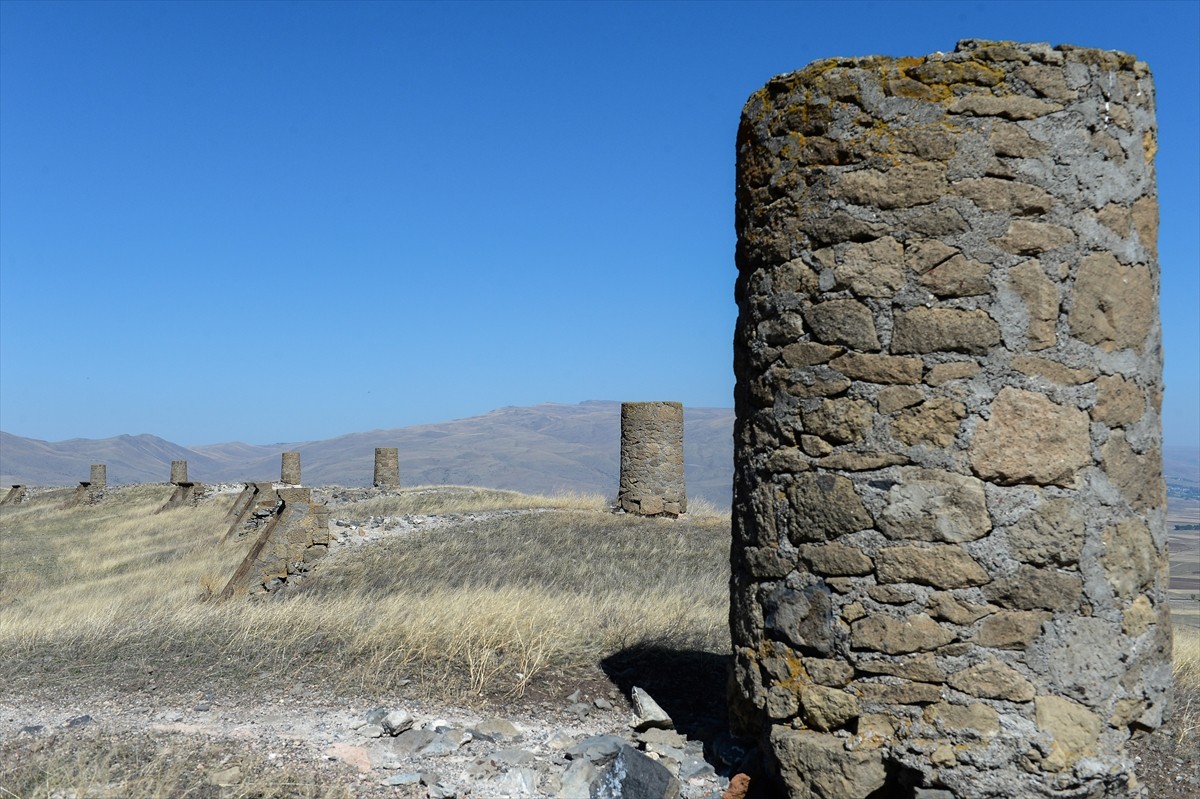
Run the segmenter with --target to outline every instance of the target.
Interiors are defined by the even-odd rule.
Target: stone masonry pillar
[[[1126,740],[1160,724],[1169,690],[1171,649],[1161,444],[1154,91],[1147,65],[1118,52],[970,40],[952,52],[914,58],[830,59],[773,79],[746,103],[738,136],[735,487],[730,620],[735,656],[731,701],[735,722],[759,737],[788,796],[826,799],[1126,796],[1134,780]]]
[[[686,512],[687,506],[684,473],[683,442],[683,405],[677,402],[625,402],[621,408],[620,478],[617,501],[619,506],[627,512],[643,515],[678,515]]]
[[[383,488],[400,488],[398,456],[398,448],[390,448],[376,448],[375,453],[373,486]]]
[[[89,488],[92,490],[102,489],[106,487],[106,464],[92,464],[90,467]]]
[[[285,484],[294,485],[301,485],[301,475],[300,452],[290,451],[288,452],[283,452],[281,458],[281,476],[280,481]]]
[[[170,478],[170,483],[177,484],[188,483],[187,468],[187,460],[173,460],[171,463]]]

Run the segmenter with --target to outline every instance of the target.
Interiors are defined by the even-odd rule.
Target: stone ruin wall
[[[375,448],[373,484],[375,488],[395,489],[400,487],[398,455],[398,448],[393,447]]]
[[[103,490],[106,486],[106,464],[92,464],[90,467],[90,473],[88,485],[93,490]]]
[[[248,528],[257,531],[257,537],[242,562],[219,595],[221,599],[274,591],[281,587],[291,578],[307,572],[315,562],[327,554],[330,541],[329,510],[313,501],[311,489],[294,486],[275,488],[269,484],[250,482],[228,513],[234,520],[222,542]]]
[[[1160,725],[1169,688],[1171,643],[1166,588],[1165,490],[1161,472],[1161,346],[1157,299],[1154,88],[1147,68],[1126,54],[1077,48],[965,41],[952,53],[916,58],[833,59],[773,79],[746,103],[738,136],[735,486],[731,626],[735,650],[732,707],[736,721],[763,741],[790,797],[1123,797],[1135,782],[1125,744],[1132,733]]]
[[[177,485],[189,483],[186,460],[172,460],[170,468],[170,483]]]
[[[682,404],[677,402],[624,402],[621,408],[620,473],[617,503],[626,512],[642,515],[660,515],[677,516],[687,511],[684,471],[683,440],[684,425]]]

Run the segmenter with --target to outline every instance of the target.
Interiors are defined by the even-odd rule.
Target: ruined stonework
[[[1125,745],[1131,734],[1160,725],[1169,689],[1171,643],[1166,588],[1165,490],[1161,472],[1161,348],[1157,295],[1154,92],[1148,68],[1124,53],[966,40],[953,52],[920,58],[831,59],[773,79],[746,103],[738,136],[735,486],[731,627],[735,653],[731,708],[742,729],[759,737],[788,796],[827,799],[1127,796],[1136,781]]]
[[[282,453],[281,458],[281,475],[280,482],[289,485],[301,485],[301,476],[300,453],[292,451]]]
[[[177,485],[188,483],[187,464],[187,460],[172,460],[170,470],[170,482]]]
[[[307,573],[315,562],[327,554],[330,538],[328,509],[312,501],[311,488],[290,487],[268,488],[269,484],[253,484],[253,502],[246,503],[246,508],[257,508],[263,512],[256,539],[244,559],[219,595],[221,599],[271,592],[283,587],[288,580]],[[238,512],[241,519],[246,517],[244,508]]]
[[[90,478],[88,484],[92,490],[103,490],[106,486],[106,464],[92,464],[90,467]]]
[[[25,485],[13,484],[10,489],[0,501],[0,505],[11,505],[19,504],[25,500],[27,493]]]
[[[677,516],[687,511],[683,451],[683,405],[677,402],[625,402],[621,408],[620,478],[617,500],[619,507],[627,512],[643,515],[662,515]]]
[[[396,489],[400,487],[398,456],[398,448],[375,448],[375,455],[373,485],[378,488]]]

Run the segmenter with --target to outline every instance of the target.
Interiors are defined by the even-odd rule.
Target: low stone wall
[[[827,60],[773,79],[745,106],[738,138],[735,486],[731,624],[735,655],[734,717],[760,739],[790,797],[1125,797],[1135,782],[1125,741],[1160,724],[1171,683],[1164,486],[1161,471],[1161,348],[1157,306],[1154,91],[1147,67],[1120,52],[972,41],[929,57]]]
[[[627,512],[643,515],[663,515],[676,516],[687,511],[683,451],[683,405],[677,402],[627,402],[622,404],[621,415],[620,476],[617,501],[619,507]]]

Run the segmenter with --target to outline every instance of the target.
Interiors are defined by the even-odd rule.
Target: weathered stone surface
[[[1016,355],[1012,361],[1012,368],[1017,371],[1028,376],[1043,379],[1064,386],[1082,385],[1095,379],[1096,373],[1090,369],[1074,369],[1052,360],[1030,355]]]
[[[1157,616],[1149,600],[1144,594],[1137,597],[1123,615],[1122,632],[1130,636],[1136,637],[1142,635],[1157,620]]]
[[[853,648],[877,651],[892,655],[934,650],[954,640],[955,635],[925,614],[917,614],[903,619],[880,615],[871,616],[858,620],[851,625],[850,643]]]
[[[986,571],[972,557],[959,547],[948,545],[939,545],[930,547],[900,546],[883,548],[876,554],[876,574],[880,583],[915,583],[945,589],[984,585],[990,579]]]
[[[880,390],[877,396],[877,403],[880,413],[889,414],[922,401],[924,394],[919,388],[908,386],[890,386]]]
[[[806,454],[813,457],[819,457],[827,455],[833,451],[834,447],[823,439],[817,436],[808,434],[802,434],[800,440],[801,447]]]
[[[980,646],[1004,649],[1025,650],[1042,633],[1042,624],[1053,616],[1049,613],[1044,611],[1000,611],[983,619],[977,633],[971,638],[972,642]]]
[[[1070,610],[1078,605],[1082,588],[1082,581],[1078,574],[1056,571],[1024,564],[1011,576],[995,580],[983,589],[984,596],[1001,607],[1023,610],[1044,609],[1054,611]]]
[[[1117,430],[1111,434],[1101,450],[1101,462],[1108,479],[1120,492],[1134,510],[1141,512],[1153,507],[1165,507],[1165,487],[1162,479],[1161,452],[1156,446],[1143,453],[1135,452],[1127,441],[1123,431]]]
[[[1135,201],[1132,207],[1132,215],[1134,227],[1138,235],[1139,241],[1153,258],[1157,258],[1157,244],[1159,211],[1157,200],[1154,196],[1145,196]]]
[[[800,546],[800,555],[815,573],[833,576],[848,576],[869,574],[873,569],[873,561],[857,548],[837,543],[814,544]]]
[[[1107,351],[1122,349],[1143,349],[1156,321],[1156,286],[1148,268],[1144,266],[1122,266],[1111,253],[1095,253],[1083,259],[1075,278],[1068,324],[1072,336]]]
[[[925,381],[929,386],[938,387],[955,380],[969,379],[977,375],[981,370],[980,366],[974,361],[954,361],[935,365],[926,374]]]
[[[954,674],[948,680],[949,685],[955,689],[979,698],[1000,699],[1017,702],[1027,702],[1033,700],[1035,693],[1034,685],[1016,670],[995,659],[991,659]]]
[[[966,418],[966,407],[963,403],[945,397],[928,400],[915,408],[901,413],[892,423],[891,428],[895,438],[907,445],[914,446],[923,444],[938,447],[948,447],[954,442],[962,419]]]
[[[1100,558],[1107,580],[1118,596],[1127,598],[1138,594],[1149,586],[1157,571],[1158,561],[1149,528],[1143,520],[1136,518],[1128,518],[1117,524],[1105,528],[1102,535],[1103,553]]]
[[[1025,515],[1007,530],[1009,545],[1014,556],[1022,561],[1040,566],[1051,564],[1069,566],[1078,562],[1082,546],[1084,531],[1083,519],[1074,510],[1071,501],[1064,499],[1051,499],[1045,501],[1036,509]]]
[[[892,352],[904,354],[921,354],[937,352],[960,352],[968,354],[983,355],[1000,342],[999,326],[984,310],[966,310],[950,308],[933,308],[917,307],[912,310],[896,314],[894,331],[891,346]]]
[[[995,245],[1006,252],[1022,255],[1035,255],[1064,247],[1073,243],[1076,239],[1075,233],[1068,228],[1046,223],[1039,223],[1022,220],[1015,220],[1010,224],[1006,233],[993,241]]]
[[[960,181],[952,185],[952,191],[969,199],[980,208],[986,211],[1000,211],[1020,216],[1044,214],[1054,205],[1051,195],[1039,187],[1017,181],[987,177]]]
[[[864,297],[890,297],[904,286],[903,246],[892,237],[887,236],[862,244],[854,243],[848,247],[840,262],[834,265],[832,270],[838,286],[847,288],[854,294]]]
[[[855,692],[863,703],[873,703],[903,705],[921,705],[934,703],[943,700],[943,691],[940,685],[909,681],[897,683],[870,682],[859,680],[851,684],[850,689]]]
[[[858,668],[861,673],[886,675],[914,681],[939,684],[946,682],[947,674],[936,665],[936,659],[932,653],[926,652],[906,657],[892,657],[875,660],[859,659]]]
[[[813,685],[801,691],[800,701],[804,723],[811,728],[823,731],[831,731],[844,726],[858,716],[860,711],[856,697],[842,689]]]
[[[815,684],[833,687],[846,687],[854,677],[854,668],[844,660],[828,658],[803,658],[802,660],[805,670]]]
[[[972,477],[945,471],[910,468],[902,471],[902,480],[888,490],[885,507],[878,519],[878,528],[890,538],[926,541],[962,542],[978,539],[992,529],[982,482]]]
[[[1027,339],[1029,348],[1036,351],[1054,346],[1057,340],[1056,328],[1060,303],[1058,286],[1046,276],[1038,260],[1032,259],[1021,263],[1009,271],[1010,285],[1025,303],[1028,320]]]
[[[844,348],[811,342],[798,342],[785,346],[782,350],[781,354],[784,364],[792,368],[798,368],[826,363],[844,351]]]
[[[917,273],[921,274],[959,254],[959,250],[936,239],[915,239],[906,244],[904,255],[904,264]]]
[[[797,476],[788,491],[788,498],[795,517],[801,526],[791,532],[792,542],[797,545],[808,542],[820,542],[848,533],[873,527],[873,520],[855,491],[852,482],[844,477],[826,474],[802,474]]]
[[[770,745],[778,764],[780,775],[791,799],[863,799],[884,785],[887,777],[881,751],[877,749],[862,749],[847,751],[842,741],[835,737],[816,732],[795,730],[781,726],[773,726],[770,731]]]
[[[944,166],[926,163],[896,166],[885,172],[868,169],[842,174],[839,181],[830,191],[831,196],[853,204],[889,208],[909,207],[933,202],[943,195],[947,189]]]
[[[968,625],[998,610],[995,606],[987,604],[980,604],[956,598],[951,592],[945,591],[931,593],[928,600],[927,606],[932,617],[961,625]]]
[[[951,113],[979,116],[997,116],[1011,120],[1025,120],[1032,119],[1062,110],[1063,106],[1059,104],[1018,95],[1001,96],[983,95],[968,95],[954,102],[949,109]]]
[[[834,396],[844,393],[851,385],[851,381],[843,377],[831,374],[827,376],[818,373],[814,370],[804,371],[799,380],[790,382],[786,386],[785,391],[790,395],[803,398],[828,397]]]
[[[847,353],[830,362],[829,366],[851,379],[886,384],[914,384],[920,382],[923,365],[919,358],[886,355]]]
[[[927,707],[924,713],[925,720],[947,734],[979,738],[987,738],[995,736],[999,731],[998,714],[992,707],[982,704],[959,705],[943,702]]]
[[[1078,470],[1091,462],[1090,430],[1087,414],[1079,410],[1056,404],[1041,394],[1005,387],[991,404],[989,419],[978,427],[969,448],[971,466],[979,477],[1005,485],[1024,483],[1068,485]]]
[[[1102,725],[1101,719],[1088,709],[1076,703],[1058,696],[1039,696],[1034,699],[1036,721],[1038,728],[1050,737],[1050,752],[1041,765],[1047,771],[1056,772],[1070,769],[1080,758],[1095,756]]]
[[[805,318],[815,337],[821,342],[828,344],[840,344],[862,351],[878,351],[880,347],[873,316],[867,306],[857,301],[848,299],[833,299],[811,306]]]
[[[1046,145],[1033,139],[1023,128],[1016,124],[1008,123],[999,123],[993,126],[990,138],[990,143],[996,155],[1007,157],[1026,158],[1035,157],[1046,151]]]
[[[1092,419],[1114,427],[1129,425],[1141,419],[1145,411],[1145,405],[1141,390],[1134,381],[1126,379],[1119,375],[1100,376],[1096,381],[1097,398],[1091,412]]]
[[[820,459],[817,464],[823,468],[850,471],[863,471],[880,469],[888,466],[899,465],[908,463],[908,459],[902,455],[890,454],[866,454],[851,452],[841,452]]]
[[[845,398],[823,400],[818,408],[803,414],[804,429],[811,434],[817,435],[833,443],[842,444],[860,441],[872,424],[875,411],[869,401]]]
[[[795,647],[827,655],[831,650],[833,642],[832,617],[832,606],[827,592],[815,586],[802,590],[781,585],[767,597],[763,604],[765,627]]]
[[[990,265],[968,259],[960,254],[932,268],[921,276],[917,282],[939,298],[975,296],[989,293],[992,288],[989,278],[991,271]]]

